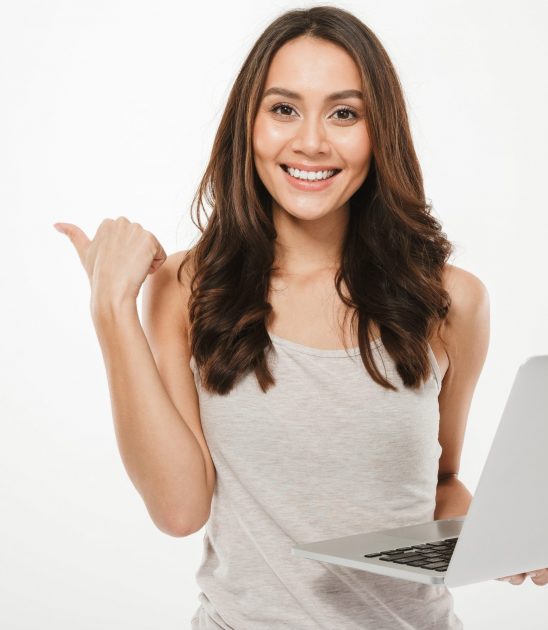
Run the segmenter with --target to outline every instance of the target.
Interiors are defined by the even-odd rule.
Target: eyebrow
[[[328,102],[350,98],[356,98],[363,100],[364,97],[361,91],[354,89],[347,89],[341,91],[335,92],[327,96],[325,99]],[[293,91],[279,87],[272,87],[264,92],[263,99],[270,95],[275,94],[291,99],[303,101],[303,97],[299,94]]]

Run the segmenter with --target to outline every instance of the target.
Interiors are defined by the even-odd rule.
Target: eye
[[[336,110],[335,114],[338,113],[343,112],[346,114],[351,114],[356,118],[358,117],[357,112],[350,108],[346,107]],[[338,119],[341,120],[348,120],[351,118],[344,118],[342,119]]]
[[[281,114],[276,111],[283,108],[285,109],[294,111],[293,107],[289,105],[284,103],[280,103],[270,108],[270,111],[274,113],[282,118],[287,118],[292,117],[288,114]],[[335,111],[333,115],[341,113],[348,114],[352,115],[354,119],[358,118],[358,113],[351,108],[347,107],[341,107]],[[353,119],[349,117],[345,117],[343,118],[338,118],[338,120],[344,122]]]
[[[286,104],[279,104],[275,105],[269,110],[277,114],[277,111],[278,109],[283,108],[292,110],[293,108],[290,106]],[[286,116],[283,114],[279,114],[277,115],[281,115],[282,117]]]

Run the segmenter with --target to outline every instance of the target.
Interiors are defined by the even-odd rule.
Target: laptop
[[[292,555],[426,584],[444,584],[450,588],[548,567],[548,355],[537,355],[529,358],[519,366],[475,493],[466,515],[395,528],[391,528],[313,542],[304,542],[291,547]]]

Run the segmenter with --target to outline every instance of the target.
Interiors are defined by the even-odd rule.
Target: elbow
[[[207,521],[208,519],[191,522],[187,519],[183,519],[175,517],[169,517],[164,519],[158,520],[155,519],[154,522],[158,529],[164,533],[172,537],[181,538],[189,536],[201,530]]]

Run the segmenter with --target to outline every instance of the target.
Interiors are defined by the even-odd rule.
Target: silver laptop
[[[519,367],[467,515],[413,525],[318,541],[297,544],[291,550],[293,555],[412,581],[455,587],[548,567],[548,355],[537,355],[529,358]]]

